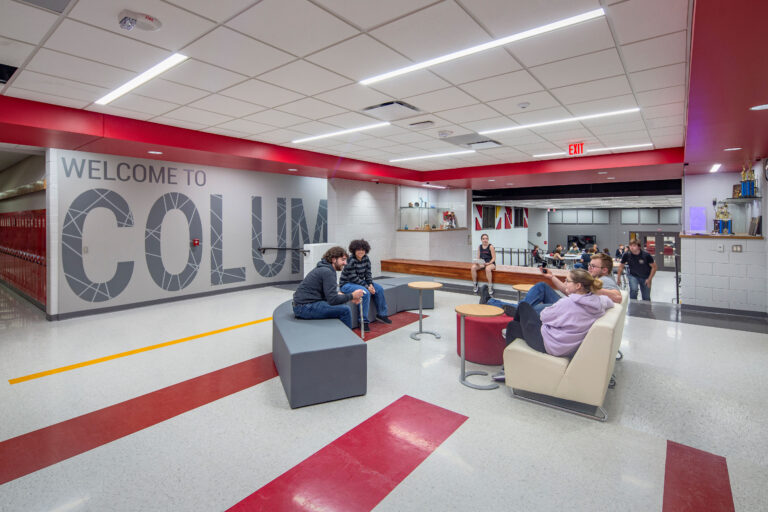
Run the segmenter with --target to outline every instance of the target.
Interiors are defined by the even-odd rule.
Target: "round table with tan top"
[[[512,286],[517,292],[518,303],[521,299],[523,293],[526,293],[530,291],[530,289],[535,285],[531,284],[515,284]]]
[[[422,296],[424,290],[435,290],[441,288],[444,284],[434,281],[417,281],[413,282],[409,282],[408,287],[419,290],[419,330],[411,334],[410,337],[416,340],[420,340],[419,335],[424,333],[433,335],[437,340],[441,337],[437,332],[431,331],[423,331],[422,328],[423,311],[422,306]]]
[[[494,317],[504,314],[504,310],[498,307],[482,304],[464,304],[456,307],[455,310],[460,316],[460,336],[461,358],[461,371],[459,381],[463,384],[474,389],[487,390],[495,389],[500,386],[495,383],[488,385],[482,385],[474,384],[466,380],[466,377],[473,375],[489,375],[484,371],[474,371],[466,372],[465,367],[465,316],[476,317]]]

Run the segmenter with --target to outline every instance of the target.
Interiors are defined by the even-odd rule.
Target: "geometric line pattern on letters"
[[[161,236],[162,224],[167,212],[177,209],[183,213],[188,223],[189,238],[203,240],[201,219],[194,203],[188,196],[177,192],[171,192],[165,194],[154,203],[148,215],[145,233],[145,255],[149,272],[155,283],[163,289],[169,291],[179,291],[190,285],[199,270],[201,249],[189,246],[187,263],[180,273],[174,274],[169,273],[163,265],[161,251]]]
[[[260,252],[263,241],[262,202],[261,196],[252,196],[252,206],[251,211],[252,215],[251,230],[252,260],[256,270],[262,277],[273,277],[280,273],[285,263],[286,255],[286,250],[280,250],[276,251],[275,261],[270,264],[265,262],[265,255]],[[286,226],[287,202],[285,198],[277,197],[277,240],[276,247],[285,249],[287,240],[286,231]]]
[[[110,190],[97,188],[85,191],[75,198],[66,214],[62,230],[62,262],[63,272],[68,283],[73,292],[81,299],[90,302],[101,302],[109,300],[120,294],[127,286],[131,279],[134,263],[130,261],[126,262],[118,262],[116,272],[110,280],[105,282],[93,282],[86,276],[83,259],[83,230],[86,218],[89,212],[96,208],[105,208],[111,211],[115,216],[118,227],[133,227],[134,220],[128,204],[118,193]]]
[[[319,203],[318,211],[314,234],[311,241],[309,237],[303,202],[301,198],[291,198],[291,222],[292,246],[295,248],[303,247],[303,244],[310,243],[324,243],[327,239],[327,199],[321,199]],[[291,273],[299,273],[301,269],[301,256],[298,251],[293,251],[291,262]]]
[[[210,197],[211,224],[210,228],[211,238],[211,285],[218,285],[245,281],[245,267],[223,268],[223,226],[222,213],[223,207],[221,194],[212,194]]]

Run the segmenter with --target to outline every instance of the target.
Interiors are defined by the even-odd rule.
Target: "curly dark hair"
[[[343,257],[347,257],[347,253],[342,247],[338,246],[334,246],[327,250],[322,258],[327,262],[331,264],[333,259],[337,259]]]
[[[349,248],[349,252],[354,256],[356,251],[361,249],[365,251],[365,255],[369,253],[371,249],[370,244],[366,240],[362,239],[357,239],[359,240],[354,240],[350,242]]]

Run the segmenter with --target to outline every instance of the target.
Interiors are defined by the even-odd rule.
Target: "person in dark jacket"
[[[350,293],[339,293],[336,282],[336,272],[342,270],[347,262],[347,254],[342,247],[335,246],[329,249],[318,263],[315,269],[308,273],[297,289],[293,296],[293,308],[296,318],[311,319],[338,318],[352,329],[350,308],[345,304],[351,300],[358,305],[366,292],[362,288]]]
[[[350,258],[343,270],[339,281],[341,292],[350,293],[360,289],[368,292],[362,297],[363,307],[363,316],[365,320],[365,329],[368,330],[368,315],[371,297],[372,295],[377,309],[377,318],[387,324],[393,323],[388,317],[386,300],[381,285],[373,282],[372,277],[371,262],[368,256],[370,249],[369,243],[363,239],[351,241],[349,246]]]

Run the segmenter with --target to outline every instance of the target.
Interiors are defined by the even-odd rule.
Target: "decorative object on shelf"
[[[414,201],[414,206],[417,207],[419,206],[419,202],[417,200],[415,203]]]
[[[742,187],[741,184],[735,184],[734,186],[733,184],[732,198],[740,198],[741,196],[741,191]]]
[[[407,224],[404,225],[404,230],[408,230],[409,229]]]
[[[437,229],[437,227],[434,223],[431,227],[432,230]]]
[[[725,232],[729,234],[733,234],[731,216],[726,203],[720,203],[716,210],[713,232],[721,234]]]
[[[409,207],[413,207],[414,206],[412,202],[409,202],[408,205]]]

